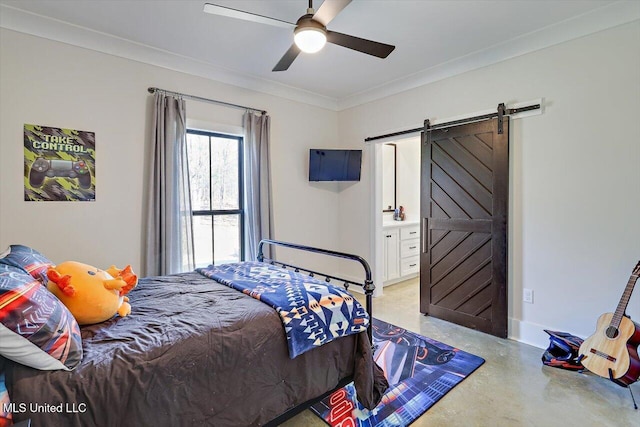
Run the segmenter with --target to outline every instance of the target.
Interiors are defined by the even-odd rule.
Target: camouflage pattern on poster
[[[95,133],[92,132],[24,124],[24,201],[95,201]]]

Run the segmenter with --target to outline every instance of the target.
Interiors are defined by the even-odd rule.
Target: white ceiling
[[[195,74],[331,108],[341,109],[462,72],[555,44],[640,18],[640,1],[538,1],[466,1],[354,0],[327,27],[332,30],[394,45],[397,49],[386,59],[380,59],[334,45],[328,45],[318,54],[301,54],[286,72],[270,71],[292,43],[292,33],[287,29],[203,13],[205,1],[292,22],[305,13],[308,0],[0,0],[0,26]],[[313,7],[318,8],[322,0],[316,0]]]

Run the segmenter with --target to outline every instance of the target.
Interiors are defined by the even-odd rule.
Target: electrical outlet
[[[533,302],[533,289],[523,288],[523,302],[530,303],[532,304]]]

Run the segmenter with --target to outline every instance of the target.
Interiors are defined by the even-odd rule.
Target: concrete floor
[[[544,350],[511,340],[498,338],[437,319],[419,314],[419,285],[416,279],[385,287],[384,296],[374,299],[373,313],[375,317],[432,338],[484,358],[486,362],[466,379],[458,385],[411,425],[416,427],[431,426],[490,426],[592,426],[605,427],[640,426],[640,410],[634,410],[629,391],[593,374],[571,372],[542,365],[541,356]],[[286,427],[300,427],[327,426],[308,409],[282,425]],[[640,386],[638,382],[631,387],[640,405]]]

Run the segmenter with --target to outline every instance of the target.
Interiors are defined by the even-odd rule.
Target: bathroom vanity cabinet
[[[419,222],[392,221],[383,223],[383,259],[384,265],[383,286],[389,285],[395,283],[412,278],[417,276],[419,272],[419,248],[420,244],[419,235]]]

